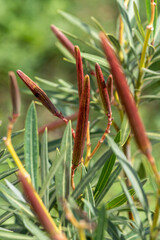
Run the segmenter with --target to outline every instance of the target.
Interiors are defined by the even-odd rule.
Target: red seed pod
[[[127,81],[120,64],[109,42],[109,41],[104,33],[100,33],[100,36],[103,49],[107,59],[110,65],[112,75],[115,82],[116,88],[119,95],[122,103],[124,107],[130,123],[133,132],[136,140],[137,144],[143,153],[146,155],[150,152],[151,152],[151,146],[149,141],[146,135],[144,126],[141,120],[134,100],[128,86]]]
[[[16,77],[14,72],[10,71],[9,73],[10,81],[11,96],[12,100],[13,112],[13,117],[18,117],[20,114],[20,103],[21,105],[20,94],[19,89]]]
[[[113,93],[113,78],[111,74],[110,74],[108,78],[106,86],[107,88],[110,100],[111,104],[112,103],[114,98]]]
[[[26,85],[32,92],[39,101],[49,110],[52,114],[61,119],[67,123],[68,121],[56,108],[46,94],[40,87],[25,74],[20,70],[17,70],[17,73],[19,76],[23,81]]]
[[[96,75],[99,91],[103,105],[105,112],[105,114],[108,116],[109,113],[111,116],[111,107],[108,93],[106,85],[104,79],[103,74],[100,67],[98,63],[96,63],[95,67]]]
[[[90,79],[88,75],[86,75],[84,79],[84,84],[81,97],[78,115],[76,131],[75,137],[75,141],[73,151],[72,170],[76,169],[76,168],[80,163],[83,154],[85,143],[85,141],[87,129],[89,114],[90,95]]]
[[[75,56],[74,46],[68,38],[55,26],[53,25],[51,25],[51,29],[56,36],[62,44],[73,56],[74,58]]]
[[[83,65],[81,56],[79,47],[77,46],[75,46],[75,53],[76,63],[77,75],[78,91],[79,95],[79,99],[80,99],[83,87],[84,81]]]

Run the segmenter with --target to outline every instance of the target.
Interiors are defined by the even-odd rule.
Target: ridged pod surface
[[[23,81],[26,85],[32,92],[39,101],[48,109],[51,113],[64,121],[68,122],[65,118],[56,108],[48,97],[46,93],[33,81],[25,74],[20,70],[17,70],[17,73],[19,76]]]
[[[75,141],[73,150],[72,169],[74,169],[79,165],[83,154],[85,143],[85,141],[87,129],[89,114],[90,95],[90,79],[88,75],[86,75],[84,79],[84,85],[82,91],[78,115],[76,131],[75,137]]]

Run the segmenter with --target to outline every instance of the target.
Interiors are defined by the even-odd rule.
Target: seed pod
[[[74,147],[73,152],[72,169],[74,170],[79,165],[83,154],[85,143],[85,141],[87,129],[89,114],[90,95],[90,79],[88,75],[86,75],[84,79],[84,84],[81,97],[78,115],[76,131]]]
[[[113,93],[113,78],[111,74],[110,74],[108,78],[106,86],[107,88],[110,100],[111,104],[112,103],[114,98]]]
[[[100,67],[98,63],[96,63],[95,67],[96,75],[99,91],[103,105],[105,112],[106,115],[110,114],[111,116],[111,107],[108,93],[106,85],[104,79],[103,74]]]
[[[56,36],[62,44],[73,56],[74,58],[75,56],[74,46],[68,38],[55,26],[53,25],[51,25],[51,29]]]
[[[81,56],[79,47],[77,46],[75,46],[75,55],[76,61],[77,77],[78,89],[79,97],[79,101],[80,99],[83,87],[84,81],[83,65]]]
[[[13,117],[16,117],[20,115],[20,105],[21,101],[20,98],[20,94],[18,85],[16,77],[14,73],[15,72],[10,71],[9,73],[10,81],[11,96],[12,100],[13,112]]]
[[[109,41],[104,33],[100,33],[101,42],[107,59],[110,65],[112,75],[116,85],[117,91],[121,99],[121,101],[124,107],[130,123],[133,132],[138,146],[145,155],[147,155],[149,151],[150,153],[151,151],[151,146],[149,141],[146,135],[144,126],[141,120],[134,100],[129,89],[126,78],[124,74],[120,64],[109,42]]]
[[[25,74],[20,70],[17,70],[17,73],[19,76],[23,81],[26,85],[32,92],[39,101],[54,115],[59,118],[66,122],[68,122],[68,120],[59,112],[58,111],[46,94],[40,87]]]

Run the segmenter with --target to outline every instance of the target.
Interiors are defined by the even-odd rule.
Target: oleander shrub
[[[117,0],[119,15],[117,22],[117,34],[113,35],[107,32],[97,19],[92,17],[95,27],[91,27],[68,13],[60,11],[61,16],[70,24],[74,24],[79,30],[78,36],[60,29],[51,24],[51,29],[58,41],[57,46],[63,55],[67,64],[74,64],[77,74],[74,82],[67,82],[61,79],[55,82],[36,77],[34,81],[29,77],[30,73],[24,73],[17,69],[17,77],[13,71],[9,72],[11,87],[11,96],[13,111],[8,124],[7,137],[1,137],[0,163],[2,167],[0,189],[0,239],[68,239],[79,240],[92,239],[99,240],[108,239],[159,239],[160,223],[160,177],[157,154],[151,148],[157,149],[160,139],[160,132],[154,128],[151,132],[153,118],[150,114],[151,108],[160,98],[160,69],[159,65],[160,39],[160,17],[158,13],[158,1],[150,0],[143,1],[147,14],[146,22],[142,23],[139,11],[139,1],[126,1]],[[20,116],[20,104],[23,108],[17,83],[18,76],[23,81],[28,89],[25,94],[34,94],[33,100],[28,109],[23,129],[15,132],[13,127]],[[41,117],[36,111],[37,104],[51,112],[58,120],[49,123],[46,116],[46,125],[38,128],[38,122]],[[148,116],[151,127],[148,132],[144,125],[145,120],[140,113],[147,104],[148,110]],[[62,127],[63,136],[58,138],[54,136],[55,131]],[[81,38],[81,32],[85,32],[85,38]],[[72,43],[72,39],[78,43],[75,47]]]

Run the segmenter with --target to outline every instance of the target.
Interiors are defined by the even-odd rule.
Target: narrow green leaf
[[[1,197],[6,201],[7,198],[7,201],[11,204],[13,208],[15,208],[21,212],[22,215],[22,212],[27,215],[31,217],[35,217],[34,216],[27,204],[24,203],[20,201],[18,197],[10,190],[4,186],[4,185],[0,183],[0,192],[4,193],[3,194]]]
[[[145,37],[145,34],[141,21],[139,13],[137,6],[135,2],[133,2],[135,16],[137,24],[138,27],[141,34],[144,40]]]
[[[119,175],[122,169],[120,165],[118,163],[118,165],[115,169],[111,174],[106,185],[103,189],[101,193],[100,193],[96,199],[96,206],[98,206],[106,195],[109,190],[114,183],[117,178]]]
[[[149,139],[157,140],[160,141],[160,133],[151,132],[147,132],[147,137],[148,135]]]
[[[2,158],[6,150],[2,150],[1,152],[0,150],[0,158]]]
[[[41,168],[41,179],[42,183],[44,183],[46,179],[46,177],[48,174],[49,170],[48,153],[48,149],[47,132],[47,128],[46,128],[42,137],[41,152],[41,162],[40,160]],[[49,206],[49,186],[47,186],[44,193],[43,197],[43,201],[46,207],[48,208]]]
[[[106,161],[108,162],[110,158],[111,154],[112,156],[112,151],[111,150],[107,151],[106,151],[96,163],[90,168],[85,176],[85,178],[84,176],[76,187],[72,194],[72,196],[75,200],[80,194],[82,194],[84,190],[87,186],[90,182],[91,183],[94,178],[97,171],[104,165]]]
[[[116,208],[122,205],[126,202],[127,202],[127,198],[126,198],[125,194],[123,194],[119,195],[118,197],[116,197],[112,200],[106,204],[106,206],[107,210],[111,209]],[[135,193],[135,190],[134,189],[130,189],[129,192],[132,197]]]
[[[58,87],[58,84],[53,82],[49,81],[48,80],[37,77],[34,78],[45,87],[46,87],[46,84],[50,89],[53,88],[54,89]]]
[[[26,203],[26,202],[21,192],[11,183],[6,179],[5,182],[6,182],[8,186],[11,190],[13,192],[13,196],[17,197],[15,198],[21,201],[22,202]]]
[[[115,162],[116,158],[115,154],[112,154],[109,160],[109,161],[106,162],[103,168],[97,184],[95,189],[94,194],[95,199],[99,196],[107,184],[109,177],[113,169]],[[120,141],[120,137],[121,133],[119,132],[116,137],[115,140],[118,143]]]
[[[33,102],[32,102],[27,113],[27,115],[25,123],[25,134],[24,143],[25,161],[26,169],[29,173],[31,177],[32,183],[36,190],[38,190],[38,159],[39,151],[38,136],[37,119],[35,106]]]
[[[85,190],[85,200],[87,201],[84,201],[84,211],[88,213],[88,217],[91,221],[92,217],[93,209],[95,206],[95,202],[93,197],[93,193],[90,182]],[[83,164],[82,167],[82,176],[85,177],[86,173],[87,173],[85,168]]]
[[[44,182],[41,189],[39,194],[41,198],[42,197],[43,197],[44,194],[46,190],[49,186],[51,181],[54,177],[58,168],[62,162],[64,157],[65,151],[62,151],[60,156],[59,149],[57,148],[56,152],[56,156],[52,163],[52,166],[51,166]]]
[[[105,238],[104,239],[104,234],[106,226],[105,222],[106,211],[104,206],[101,207],[103,208],[99,209],[98,216],[99,214],[98,221],[98,225],[96,231],[97,232],[96,236],[96,240],[104,240]]]
[[[115,154],[116,154],[117,158],[119,161],[123,169],[130,180],[134,189],[135,189],[137,196],[139,199],[147,214],[148,214],[149,208],[147,198],[142,186],[142,185],[138,177],[136,172],[135,171],[131,166],[127,160],[124,154],[119,148],[116,143],[115,143],[111,137],[107,136],[106,136],[108,143],[112,149]]]
[[[126,142],[129,136],[131,131],[127,116],[125,115],[122,122],[121,129],[121,133],[122,131],[121,136],[121,146],[125,146],[124,145]]]
[[[10,231],[6,231],[2,230],[2,229],[1,227],[0,234],[0,238],[4,240],[12,240],[10,239],[15,240],[37,240],[37,239],[36,237],[28,236],[27,236],[24,234],[15,233]]]
[[[146,4],[146,10],[147,14],[148,24],[150,22],[151,14],[151,1],[149,0],[145,0]]]
[[[139,12],[139,0],[131,0],[129,1],[128,10],[128,15],[131,23],[136,21],[133,20],[135,20],[134,7],[133,3],[135,2],[138,10]]]
[[[107,222],[107,231],[112,238],[112,240],[125,240],[125,239],[121,231],[117,228],[115,224],[113,223],[108,219]]]
[[[14,216],[14,213],[12,212],[6,211],[6,208],[5,211],[1,216],[0,214],[0,225],[1,225],[9,219]],[[13,211],[16,213],[16,210]]]
[[[140,99],[145,100],[150,100],[148,101],[155,100],[160,100],[160,95],[142,95],[140,98]]]
[[[144,41],[142,36],[138,30],[134,28],[132,30],[135,35],[136,36],[138,40],[141,44],[143,46]]]
[[[132,35],[132,31],[129,19],[128,14],[125,7],[124,2],[123,2],[120,0],[116,0],[118,5],[119,10],[124,24],[126,33],[128,37],[129,42],[131,47],[134,48],[134,45]]]
[[[50,240],[49,236],[48,238],[47,236],[42,230],[31,221],[27,218],[26,217],[22,217],[23,221],[23,222],[25,226],[29,231],[32,235],[36,237],[36,239],[40,240],[44,239],[42,240]]]
[[[109,68],[109,66],[106,60],[104,59],[106,58],[99,57],[99,56],[87,53],[83,53],[82,51],[81,55],[83,58],[89,61],[96,63],[96,62],[100,64],[102,66],[107,68],[108,70]]]
[[[1,180],[8,177],[9,176],[16,172],[17,172],[18,168],[13,168],[2,172],[1,174],[0,172],[0,180]]]
[[[107,34],[105,30],[100,23],[95,17],[91,17],[92,21],[96,24],[100,31],[103,31],[109,38],[111,42],[118,52],[119,52],[121,47],[120,46],[119,41],[111,34]]]
[[[153,26],[154,30],[153,31],[154,37],[156,33],[157,24],[158,14],[158,4],[157,0],[154,0],[155,4],[156,2],[155,10],[155,14]]]
[[[129,192],[126,186],[122,180],[120,178],[120,182],[124,192],[127,198],[131,211],[134,217],[135,221],[137,224],[139,232],[142,238],[143,240],[144,238],[145,237],[141,235],[143,235],[142,231],[143,233],[143,226],[138,212],[135,205]]]
[[[160,76],[160,72],[159,71],[157,72],[158,71],[153,71],[149,69],[143,68],[143,72],[150,74],[151,74],[152,78],[154,74],[155,75]],[[146,80],[146,79],[145,78],[145,80]]]
[[[72,141],[71,126],[71,122],[69,122],[65,130],[62,140],[60,150],[60,157],[63,152],[64,152],[63,156],[63,160],[59,166],[56,172],[55,176],[56,192],[56,196],[58,204],[58,208],[61,212],[62,208],[61,199],[67,199],[70,194],[71,188],[71,172],[72,154]]]
[[[157,24],[155,34],[154,40],[155,40],[154,44],[155,46],[159,45],[160,41],[160,14],[157,19]]]
[[[60,15],[62,16],[72,24],[78,27],[90,36],[92,36],[94,39],[99,40],[99,36],[97,32],[98,31],[96,31],[90,26],[80,20],[72,15],[63,11],[59,11]]]

